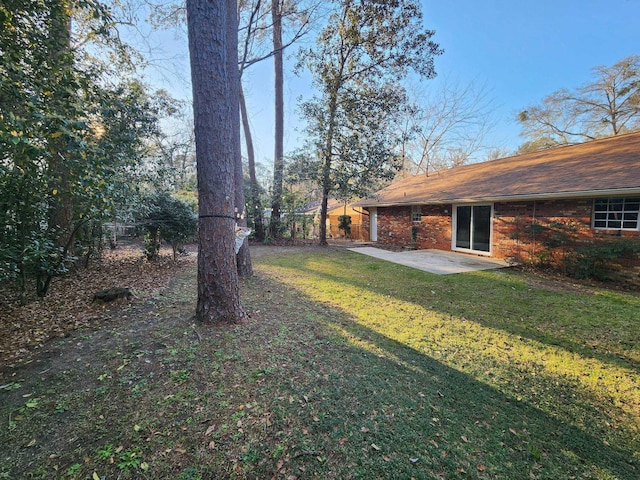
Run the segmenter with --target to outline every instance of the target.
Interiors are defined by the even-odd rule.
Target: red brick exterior
[[[558,200],[498,203],[494,204],[492,239],[492,256],[499,258],[512,259],[520,261],[530,262],[534,260],[542,248],[540,244],[543,240],[527,231],[527,227],[535,223],[543,226],[558,225],[566,226],[570,242],[593,239],[619,236],[632,237],[640,237],[640,232],[595,229],[591,227],[592,219],[593,199],[577,199],[573,200]]]
[[[595,237],[597,231],[591,228],[593,199],[578,199],[576,200],[557,200],[499,203],[494,204],[492,239],[492,256],[500,258],[529,262],[533,259],[540,248],[535,237],[526,233],[526,228],[534,223],[546,226],[555,222],[569,226],[575,230],[575,238],[587,239]]]
[[[451,234],[452,228],[451,205],[425,205],[421,207],[422,213],[422,222],[411,222],[411,207],[378,207],[378,226],[377,230],[379,243],[400,247],[410,247],[418,249],[428,249],[451,250]],[[415,243],[412,242],[412,231],[414,227],[418,229]]]
[[[544,227],[555,226],[563,226],[558,231],[566,232],[568,245],[584,240],[619,236],[632,237],[640,237],[640,231],[599,230],[591,227],[592,219],[593,199],[576,199],[572,200],[548,200],[513,202],[498,202],[493,205],[491,251],[491,257],[527,263],[539,263],[543,260],[553,264],[562,258],[562,247],[545,251]],[[421,205],[422,218],[420,222],[411,222],[411,206],[377,207],[378,234],[377,241],[381,244],[404,248],[452,250],[452,219],[453,205]],[[628,259],[628,267],[632,270],[637,270],[640,265],[640,258]],[[415,229],[415,242],[412,238],[412,229]],[[535,227],[543,231],[537,235]],[[365,229],[369,229],[367,217]],[[548,240],[549,229],[545,229]]]

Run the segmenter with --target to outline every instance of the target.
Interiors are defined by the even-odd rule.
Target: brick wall
[[[532,235],[531,224],[546,226],[554,223],[566,225],[571,233],[573,239],[605,238],[620,235],[618,231],[596,230],[591,228],[593,199],[575,199],[573,200],[551,200],[495,203],[492,228],[492,257],[504,259],[512,259],[519,262],[529,262],[536,261],[544,248],[541,244],[543,238]],[[378,243],[405,248],[451,250],[452,220],[452,205],[425,205],[421,206],[422,222],[411,222],[411,206],[378,207]],[[621,232],[623,236],[640,236],[640,232]],[[412,240],[412,226],[417,229],[415,244]],[[368,231],[369,227],[368,216],[362,226]]]
[[[413,247],[419,249],[430,249],[451,250],[451,205],[422,205],[422,222],[411,222],[411,207],[378,207],[378,243],[400,247]],[[412,240],[412,227],[417,228],[415,246]]]
[[[575,231],[575,237],[592,238],[595,232],[591,227],[591,215],[593,201],[588,199],[579,199],[577,200],[560,200],[496,203],[494,205],[493,232],[493,245],[492,256],[499,258],[512,258],[518,261],[531,261],[540,251],[542,247],[538,244],[541,239],[531,234],[530,228],[533,221],[545,227],[554,222],[566,225]]]
[[[567,233],[573,241],[599,238],[604,239],[621,235],[626,236],[639,236],[640,232],[634,232],[611,230],[598,230],[591,228],[593,199],[576,199],[574,200],[559,200],[499,203],[494,203],[493,234],[493,247],[492,256],[499,258],[513,258],[519,261],[529,262],[537,258],[544,247],[540,244],[544,239],[542,234],[538,238],[531,232],[530,227],[534,222],[544,227],[555,224],[561,224],[568,227]]]

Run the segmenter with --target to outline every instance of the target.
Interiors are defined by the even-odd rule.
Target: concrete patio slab
[[[490,258],[470,255],[454,252],[448,252],[434,249],[397,252],[382,249],[374,247],[367,246],[363,247],[348,248],[348,250],[358,253],[389,261],[395,263],[440,275],[469,272],[483,270],[502,268],[510,266],[507,262]]]

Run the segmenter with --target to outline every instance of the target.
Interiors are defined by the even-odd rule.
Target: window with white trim
[[[640,206],[640,197],[633,197],[631,198],[602,198],[594,200],[593,227],[597,229],[639,230]]]
[[[411,207],[411,221],[414,222],[421,222],[422,218],[422,214],[421,207],[420,205],[415,205]]]

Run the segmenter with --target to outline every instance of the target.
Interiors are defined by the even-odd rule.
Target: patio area
[[[484,257],[454,252],[450,252],[432,249],[395,252],[369,246],[349,248],[347,250],[385,260],[438,275],[443,275],[509,267],[511,265],[505,261]]]

